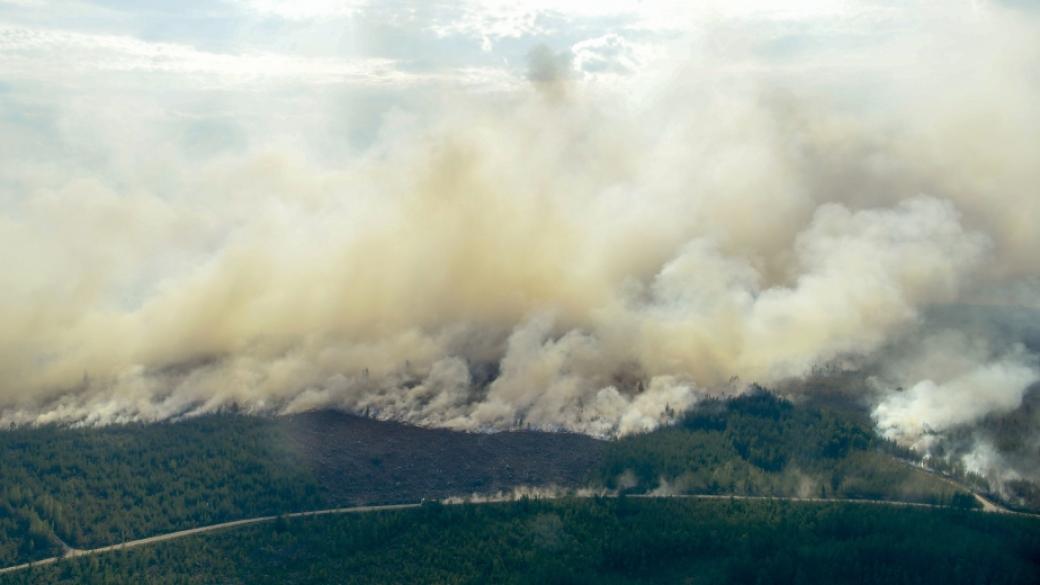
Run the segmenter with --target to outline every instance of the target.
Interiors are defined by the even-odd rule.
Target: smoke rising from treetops
[[[774,63],[729,37],[707,39],[693,55],[631,85],[602,83],[578,75],[571,55],[540,48],[532,53],[528,84],[485,94],[443,90],[419,113],[404,106],[389,113],[365,153],[333,163],[286,146],[259,142],[234,155],[198,159],[162,148],[147,155],[151,171],[127,181],[81,173],[59,182],[39,180],[0,210],[0,372],[0,421],[7,423],[102,423],[162,419],[232,407],[269,413],[336,407],[427,425],[484,431],[526,425],[610,436],[653,429],[708,394],[738,393],[749,383],[778,384],[827,368],[870,372],[861,394],[884,434],[927,451],[948,432],[1017,410],[1040,376],[1036,346],[995,326],[962,327],[931,316],[933,307],[1040,307],[1040,76],[1040,30],[1034,16],[994,9],[980,19],[939,21],[911,37],[896,35],[859,52],[854,63],[816,58],[811,68]],[[127,155],[117,133],[94,136],[117,157]],[[1040,471],[1027,465],[1014,472],[1035,478]]]

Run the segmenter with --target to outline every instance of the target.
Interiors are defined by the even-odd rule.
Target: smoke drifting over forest
[[[779,387],[822,371],[859,371],[863,384],[838,390],[870,407],[881,433],[926,452],[954,436],[970,438],[963,459],[979,471],[1040,480],[1038,420],[1027,422],[1019,451],[1001,455],[979,427],[1016,412],[1037,392],[1040,297],[1040,30],[1037,13],[993,6],[932,20],[924,10],[910,33],[900,27],[838,58],[823,50],[803,59],[763,55],[741,29],[704,20],[684,42],[682,55],[634,76],[589,74],[590,50],[626,48],[617,38],[578,47],[536,47],[514,83],[480,91],[423,87],[430,100],[387,110],[370,145],[348,157],[323,156],[247,133],[242,148],[213,157],[195,156],[157,136],[154,150],[133,130],[96,129],[70,109],[59,128],[67,141],[89,142],[108,172],[58,171],[44,165],[3,173],[10,193],[0,200],[0,422],[89,424],[162,419],[228,408],[284,413],[331,406],[420,424],[478,431],[528,426],[609,436],[653,429],[708,395],[739,394],[750,382]],[[101,93],[120,105],[122,77]],[[131,110],[147,100],[126,98]]]

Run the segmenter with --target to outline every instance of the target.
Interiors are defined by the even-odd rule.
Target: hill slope
[[[585,436],[560,433],[516,432],[485,435],[415,427],[333,412],[317,412],[288,417],[269,418],[233,415],[211,415],[174,423],[120,425],[93,429],[43,428],[0,431],[0,566],[59,553],[63,542],[77,548],[95,547],[154,534],[245,517],[364,503],[408,502],[475,492],[506,490],[519,485],[579,485],[600,462],[604,443]]]
[[[795,406],[762,391],[727,402],[707,401],[675,426],[614,441],[602,441],[579,435],[528,431],[480,434],[421,428],[334,412],[318,412],[274,418],[227,414],[206,416],[174,423],[124,425],[90,429],[43,428],[0,431],[0,567],[60,553],[62,547],[91,548],[182,529],[250,517],[369,503],[394,503],[509,490],[518,486],[593,487],[634,492],[699,493],[889,499],[970,506],[974,499],[948,482],[897,460],[861,420],[831,408]]]
[[[920,470],[899,457],[913,456],[877,436],[859,411],[819,405],[796,406],[761,389],[729,401],[707,400],[672,427],[621,439],[609,445],[600,476],[606,486],[638,492],[759,495],[830,498],[887,499],[942,505],[974,506],[974,499],[950,481]]]

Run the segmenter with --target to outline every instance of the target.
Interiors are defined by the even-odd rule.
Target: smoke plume
[[[541,46],[529,54],[529,85],[486,93],[445,90],[427,104],[387,112],[371,146],[344,161],[262,141],[230,154],[197,159],[170,148],[135,153],[117,134],[92,133],[117,175],[43,168],[20,174],[23,188],[0,208],[0,422],[89,424],[163,419],[228,408],[277,413],[335,407],[428,425],[480,431],[528,426],[608,436],[650,430],[696,404],[698,398],[810,375],[814,368],[869,364],[876,375],[867,395],[881,432],[924,450],[950,432],[1017,410],[1040,375],[1036,348],[1023,332],[932,319],[942,307],[1040,308],[1040,107],[1040,28],[1035,15],[993,7],[977,18],[935,20],[913,36],[894,34],[835,64],[820,55],[806,63],[762,55],[739,30],[700,30],[690,57],[651,68],[627,82],[584,75],[570,55]],[[68,120],[62,131],[75,135],[80,127]]]

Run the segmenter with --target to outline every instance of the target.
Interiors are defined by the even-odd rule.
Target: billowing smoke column
[[[949,432],[1016,411],[1040,377],[1036,349],[1022,333],[930,317],[944,307],[954,315],[980,305],[1018,307],[1027,323],[1040,305],[1040,124],[1039,31],[1032,19],[994,13],[986,22],[934,31],[910,59],[900,38],[865,55],[885,91],[860,86],[862,70],[774,68],[757,57],[708,56],[674,67],[666,82],[642,86],[639,101],[621,100],[622,91],[566,74],[572,61],[541,49],[532,55],[532,86],[490,97],[450,95],[430,117],[395,112],[365,155],[333,165],[274,148],[206,161],[172,160],[150,190],[128,190],[101,177],[73,177],[62,189],[36,189],[0,215],[3,273],[0,292],[0,421],[6,423],[98,423],[161,419],[228,408],[280,413],[332,406],[429,425],[481,431],[527,426],[614,435],[653,429],[708,394],[738,393],[749,381],[768,385],[809,375],[816,367],[861,368],[872,373],[865,394],[882,433],[925,450]]]

